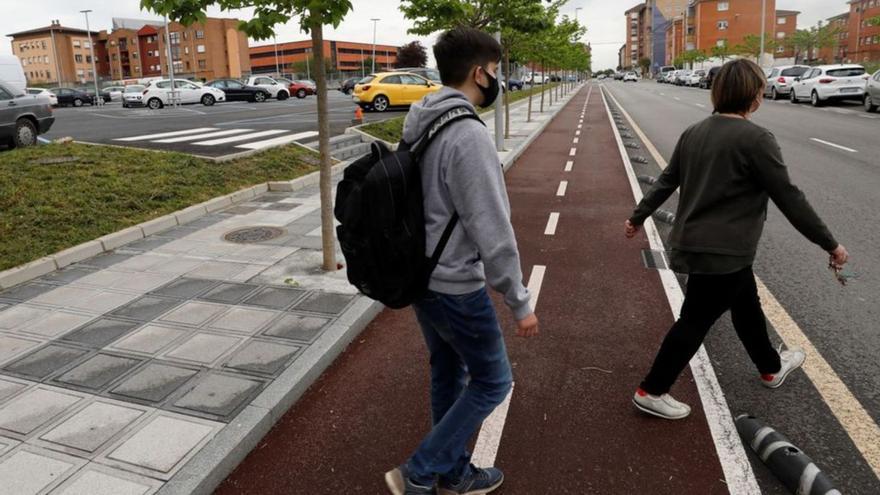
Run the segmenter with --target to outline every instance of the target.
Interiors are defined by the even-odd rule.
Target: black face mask
[[[486,75],[489,81],[489,87],[484,87],[478,84],[477,85],[484,97],[484,102],[479,106],[482,108],[486,108],[492,105],[497,98],[499,91],[499,87],[497,78],[491,75],[487,69],[483,68],[483,71]]]

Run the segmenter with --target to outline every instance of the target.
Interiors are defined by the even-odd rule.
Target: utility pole
[[[372,57],[372,65],[371,72],[375,74],[376,52],[376,38],[377,22],[382,19],[377,18],[373,18],[369,19],[374,23],[374,34],[373,38]]]
[[[177,91],[175,86],[174,69],[173,64],[172,49],[170,39],[170,33],[168,20],[167,16],[164,17],[165,37],[167,51],[168,65],[171,87],[170,95],[174,106],[178,105]]]
[[[758,61],[758,65],[763,65],[762,62],[764,57],[765,47],[766,39],[765,41],[766,21],[766,0],[762,0],[761,24],[760,47],[760,53]]]
[[[98,76],[96,68],[96,62],[94,54],[94,48],[89,24],[88,15],[93,10],[84,10],[79,11],[85,15],[86,25],[88,35],[92,70],[95,92],[95,99],[93,104],[103,106],[104,102],[99,89],[98,80]]]
[[[55,65],[55,71],[57,78],[59,86],[63,86],[62,75],[63,69],[59,63],[58,51],[58,47],[56,43],[55,34],[55,28],[57,24],[59,24],[57,20],[53,20],[50,28],[50,32],[52,43],[52,47]]]
[[[365,71],[364,56],[363,47],[361,47],[361,62],[362,74],[362,78],[366,77],[365,76]]]
[[[275,36],[273,35],[274,50],[276,65],[276,76],[281,77],[279,61],[277,40]]]
[[[494,113],[495,121],[495,134],[496,148],[499,152],[504,151],[504,120],[502,98],[497,98],[495,104],[495,109]],[[501,84],[504,77],[501,61],[499,63],[496,70],[496,84]],[[499,29],[494,35],[499,44],[501,43],[501,33]],[[504,88],[499,88],[499,97],[501,92]]]

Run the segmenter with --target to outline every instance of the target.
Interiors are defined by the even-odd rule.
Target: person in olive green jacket
[[[691,407],[674,399],[668,392],[684,368],[699,348],[712,325],[729,309],[737,334],[760,373],[762,384],[770,388],[778,388],[788,375],[803,364],[805,356],[801,349],[790,349],[778,353],[770,342],[752,267],[771,199],[800,233],[829,253],[831,266],[838,271],[848,261],[848,252],[836,240],[808,202],[800,189],[791,182],[779,145],[771,132],[751,122],[750,117],[762,104],[765,80],[759,65],[747,60],[735,60],[723,65],[712,87],[713,115],[687,129],[679,140],[668,166],[625,224],[626,237],[634,237],[646,219],[680,187],[678,211],[668,240],[672,270],[689,275],[687,291],[680,317],[665,337],[651,369],[633,397],[635,406],[644,412],[667,419],[681,419],[689,415]]]

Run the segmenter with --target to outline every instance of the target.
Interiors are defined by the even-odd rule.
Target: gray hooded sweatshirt
[[[458,212],[460,219],[431,277],[429,289],[442,294],[463,295],[482,289],[486,284],[504,295],[504,301],[512,309],[515,319],[520,320],[531,314],[528,289],[524,287],[519,255],[513,228],[510,221],[510,207],[500,161],[492,140],[485,126],[475,120],[468,119],[451,124],[437,136],[426,151],[421,162],[426,228],[426,255],[431,256],[454,212]],[[433,121],[446,111],[459,106],[473,107],[464,94],[452,88],[446,87],[411,106],[402,131],[404,141],[413,142],[422,136]]]

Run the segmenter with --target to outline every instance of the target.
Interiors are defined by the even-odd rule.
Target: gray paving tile
[[[170,237],[162,237],[152,236],[145,239],[125,245],[125,249],[131,251],[149,251],[173,241],[174,239]]]
[[[12,454],[0,462],[0,480],[4,480],[0,488],[0,493],[7,495],[35,495],[44,493],[54,485],[68,476],[75,470],[85,463],[85,461],[53,452],[31,447],[26,447]]]
[[[166,358],[179,360],[183,361],[207,366],[211,365],[241,342],[242,338],[223,335],[199,332],[184,341],[177,347],[165,353]]]
[[[79,264],[100,268],[106,268],[127,260],[135,255],[131,253],[126,253],[112,252],[98,255],[82,262]]]
[[[180,239],[190,235],[198,231],[198,229],[188,226],[192,224],[186,224],[188,225],[176,227],[162,232],[162,236],[173,239]]]
[[[0,410],[0,428],[20,435],[27,436],[37,429],[59,416],[66,410],[85,399],[80,395],[46,388],[40,386],[29,390],[7,402]]]
[[[286,194],[276,194],[268,193],[270,194],[265,194],[256,198],[256,200],[265,203],[272,203],[285,200],[290,198],[290,196]]]
[[[293,307],[297,310],[335,315],[341,314],[354,298],[353,295],[324,292],[314,292]]]
[[[42,380],[88,353],[86,350],[64,346],[52,343],[6,365],[3,370],[37,380]]]
[[[83,325],[92,320],[94,316],[58,311],[38,320],[19,329],[20,332],[32,334],[47,338],[55,338]]]
[[[220,418],[227,418],[248,402],[262,386],[263,382],[258,380],[241,376],[233,376],[222,374],[208,374],[191,389],[174,402],[174,406],[179,408],[216,416]]]
[[[62,285],[70,283],[90,274],[94,273],[96,269],[91,267],[79,265],[75,265],[59,270],[55,271],[40,278],[39,280],[44,282],[58,284]]]
[[[172,345],[175,340],[188,333],[189,330],[168,325],[162,325],[148,324],[132,332],[127,336],[109,346],[108,349],[115,349],[129,352],[145,354],[152,356],[168,346]]]
[[[205,292],[217,284],[216,281],[200,279],[186,278],[181,278],[171,282],[163,287],[152,292],[151,294],[186,299],[191,299]]]
[[[91,390],[100,390],[129,371],[143,361],[132,357],[124,357],[100,353],[86,360],[55,379],[58,383],[80,387]]]
[[[292,203],[275,203],[262,208],[263,210],[276,211],[290,211],[300,206],[300,204]]]
[[[195,229],[203,229],[214,225],[227,219],[223,216],[218,214],[209,214],[185,225],[188,227]]]
[[[51,495],[146,495],[154,493],[163,484],[159,481],[135,475],[131,473],[91,463],[83,468],[72,476],[63,484],[53,491]]]
[[[118,339],[141,324],[129,321],[103,317],[92,322],[64,336],[62,340],[70,341],[89,346],[100,348]]]
[[[12,330],[37,320],[50,314],[52,310],[44,308],[26,305],[22,304],[18,304],[11,307],[0,313],[0,329]]]
[[[20,355],[40,345],[41,341],[2,335],[0,335],[0,363],[1,363]]]
[[[164,400],[199,372],[198,370],[176,366],[171,364],[154,361],[146,365],[135,372],[128,378],[109,391],[112,395],[135,399],[156,404]]]
[[[249,206],[239,205],[223,210],[222,214],[235,215],[243,215],[251,213],[257,210],[257,207],[253,206]]]
[[[11,305],[11,304],[4,303],[0,303],[0,312],[12,306]]]
[[[197,298],[199,299],[209,301],[231,304],[239,304],[245,297],[258,288],[257,285],[250,284],[232,283],[223,282]]]
[[[299,289],[276,287],[265,287],[244,300],[244,304],[271,308],[276,309],[284,309],[289,307],[296,301],[305,295],[306,291]]]
[[[38,438],[42,440],[55,444],[87,452],[93,453],[120,432],[146,413],[146,410],[98,401],[94,402],[45,433]]]
[[[22,383],[4,378],[0,376],[0,402],[1,402],[10,397],[23,390],[28,386],[26,383]]]
[[[283,370],[302,347],[258,340],[250,340],[225,363],[224,367],[243,371],[263,374],[274,375]]]
[[[298,236],[294,236],[280,245],[291,247],[297,247],[305,249],[318,250],[322,249],[322,240],[320,237]]]
[[[263,335],[303,342],[312,342],[328,325],[330,320],[325,318],[291,314],[287,314],[275,322],[262,332]]]
[[[127,305],[112,312],[111,315],[129,318],[141,321],[150,321],[163,314],[169,311],[180,304],[179,300],[163,298],[148,295],[138,299]]]
[[[263,309],[236,306],[209,324],[208,328],[251,335],[255,334],[280,314],[278,311]]]
[[[22,302],[29,300],[51,290],[56,289],[58,286],[48,284],[32,282],[28,282],[0,292],[0,299],[4,299]]]
[[[187,301],[177,308],[161,317],[160,321],[188,325],[199,326],[216,316],[226,311],[230,307],[228,306],[215,303],[192,301]]]

